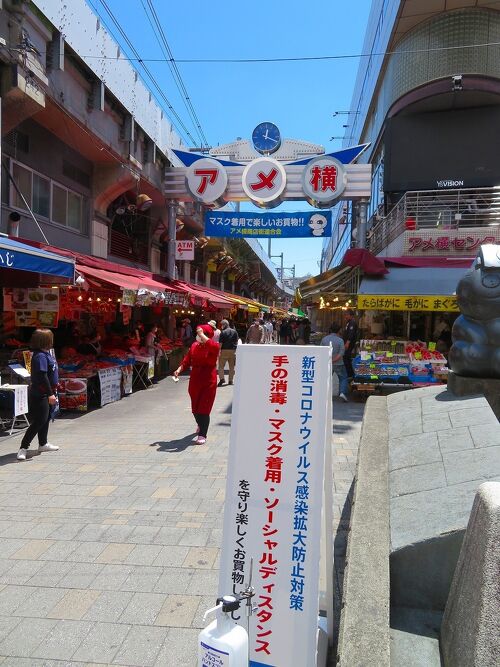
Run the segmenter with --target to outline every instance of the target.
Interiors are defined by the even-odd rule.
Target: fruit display
[[[365,339],[360,341],[360,351],[365,351],[377,353],[382,352],[391,352],[394,354],[405,354],[407,344],[405,341],[391,340],[373,340]]]
[[[437,364],[441,366],[446,364],[446,360],[444,356],[439,352],[435,350],[431,351],[426,349],[410,353],[410,362],[415,363],[421,362],[425,364]]]

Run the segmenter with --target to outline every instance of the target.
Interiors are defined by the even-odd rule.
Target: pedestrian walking
[[[48,432],[51,415],[57,404],[58,366],[55,358],[52,354],[54,339],[52,331],[47,329],[37,329],[33,334],[30,345],[33,352],[31,363],[31,384],[29,390],[29,405],[30,425],[25,433],[17,456],[17,460],[26,460],[28,448],[36,435],[38,436],[38,452],[58,451],[59,447],[48,442]]]
[[[271,320],[267,320],[264,325],[265,333],[265,340],[264,342],[269,345],[272,341],[273,333],[274,329],[273,324]]]
[[[265,332],[260,320],[255,318],[252,325],[248,328],[245,340],[246,343],[256,344],[260,344],[264,342],[264,338]]]
[[[339,334],[341,328],[340,324],[331,325],[329,335],[322,338],[321,343],[322,346],[331,346],[332,350],[332,371],[337,375],[339,382],[339,397],[346,402],[348,401],[347,395],[349,385],[347,371],[344,362],[345,347],[343,338]]]
[[[145,338],[145,345],[147,356],[151,357],[153,361],[154,369],[154,375],[152,379],[152,384],[158,384],[157,359],[159,351],[160,353],[161,348],[158,343],[158,327],[155,323],[147,327],[147,332]]]
[[[191,372],[188,389],[191,401],[192,412],[198,427],[197,434],[192,441],[201,446],[206,443],[208,430],[210,422],[210,413],[215,399],[217,384],[217,374],[216,367],[219,354],[219,345],[213,341],[213,328],[208,324],[197,326],[196,333],[196,339],[174,374],[175,378],[184,370],[191,368]]]
[[[214,329],[214,334],[213,338],[214,342],[219,343],[220,333],[221,335],[221,330],[217,328],[217,324],[215,320],[211,320],[207,323]]]
[[[218,367],[219,381],[218,386],[223,386],[225,383],[225,368],[227,362],[229,369],[228,384],[232,386],[234,378],[236,355],[236,351],[238,344],[238,334],[235,329],[230,326],[228,320],[224,319],[221,322],[222,329],[219,340],[220,351]]]
[[[291,327],[287,319],[283,319],[280,326],[279,333],[279,340],[280,344],[284,345],[288,345],[290,343]]]
[[[345,367],[349,378],[354,377],[354,370],[352,364],[352,359],[354,355],[355,348],[358,335],[358,327],[354,316],[354,312],[352,309],[348,309],[345,313],[345,325],[343,333],[343,337],[345,346],[344,361]]]
[[[183,343],[185,347],[190,347],[194,341],[193,340],[193,332],[191,324],[191,320],[188,318],[182,319],[181,338]]]

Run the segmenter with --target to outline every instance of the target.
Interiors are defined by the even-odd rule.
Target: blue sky
[[[330,141],[330,137],[342,135],[346,116],[332,117],[334,111],[349,109],[359,60],[354,58],[344,60],[250,64],[178,63],[178,67],[209,144],[227,143],[239,137],[250,138],[253,128],[262,120],[271,120],[279,126],[282,136],[310,141],[323,145],[328,153],[341,147],[339,141]],[[163,0],[152,0],[175,59],[260,58],[297,57],[361,53],[371,0],[300,2],[296,0],[215,1],[195,0],[174,3]],[[146,0],[105,0],[141,56],[145,58],[163,58],[162,52],[145,14]],[[272,254],[284,252],[285,266],[296,265],[297,275],[318,273],[322,239],[272,240]],[[193,137],[197,135],[166,62],[147,64]],[[100,0],[90,0],[89,4],[94,5],[117,40],[123,44]],[[296,201],[286,205],[286,210],[304,210],[310,207]]]

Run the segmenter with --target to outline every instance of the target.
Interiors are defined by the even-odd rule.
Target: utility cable
[[[148,13],[144,0],[141,1],[144,11],[157,41],[167,61],[178,90],[183,97],[186,108],[196,128],[202,146],[208,147],[208,142],[182,77],[168,42],[152,0],[146,0],[149,9]]]
[[[188,64],[243,64],[264,63],[329,61],[349,59],[356,59],[396,55],[409,55],[442,52],[465,49],[483,48],[500,46],[500,42],[486,42],[482,43],[449,46],[441,46],[428,48],[407,50],[398,50],[351,54],[341,54],[318,56],[307,56],[264,58],[223,58],[175,59],[175,63]],[[100,56],[93,54],[78,55],[82,58],[104,60],[124,60],[137,61],[141,63],[153,63],[170,62],[171,58],[142,58],[136,52],[135,57],[111,56]],[[15,47],[9,47],[13,50],[21,50]],[[93,5],[94,10],[98,13]]]
[[[111,59],[116,60],[120,59],[125,60],[136,60],[141,66],[156,90],[167,106],[168,110],[175,118],[185,134],[194,145],[197,143],[177,112],[162,90],[156,79],[148,67],[144,63],[144,61],[130,40],[111,10],[105,0],[99,0],[110,17],[116,28],[133,54],[135,58],[127,57],[128,58],[96,56],[98,59],[107,60]],[[98,17],[102,19],[101,15],[91,0],[88,0]],[[178,126],[175,128],[182,134]]]

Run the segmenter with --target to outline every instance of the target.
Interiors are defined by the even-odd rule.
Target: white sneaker
[[[340,393],[339,395],[339,399],[340,397],[344,402],[348,402],[348,398],[347,397],[344,393]]]
[[[192,438],[192,442],[196,442],[198,441],[198,437],[200,436],[196,435],[194,436],[196,437]]]
[[[59,450],[59,446],[51,444],[52,443],[46,443],[45,445],[41,446],[38,447],[38,452],[42,452],[55,451]]]
[[[18,452],[17,456],[17,460],[26,460],[27,456],[27,450],[23,448],[21,448]]]
[[[196,442],[196,444],[200,445],[204,445],[206,442],[207,438],[202,436],[198,436]]]

